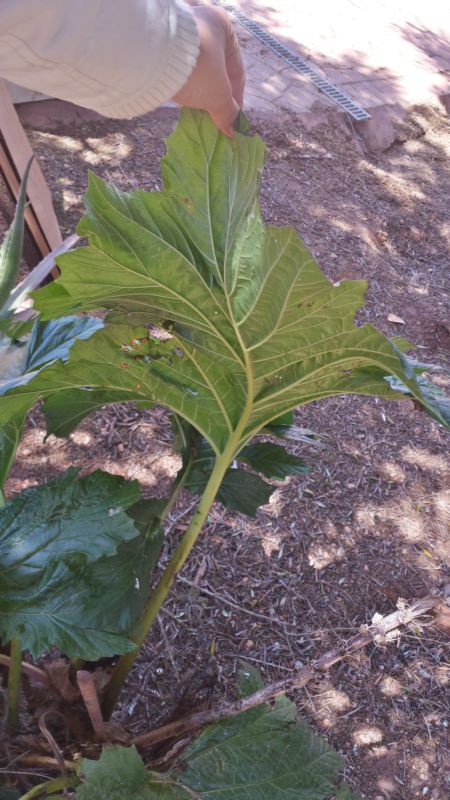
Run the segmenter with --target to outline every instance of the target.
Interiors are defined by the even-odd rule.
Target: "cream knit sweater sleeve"
[[[198,53],[198,35],[194,17],[182,0],[0,0],[0,76],[25,87],[93,109],[106,116],[127,118],[142,114],[154,108],[174,95],[186,81],[196,61]]]

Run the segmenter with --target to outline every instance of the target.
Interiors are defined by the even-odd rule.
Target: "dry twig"
[[[93,674],[85,670],[77,670],[77,683],[94,731],[97,737],[101,740],[105,740],[106,736],[105,723],[103,719],[97,692],[95,685]]]
[[[237,715],[277,696],[303,687],[315,677],[318,672],[325,672],[335,664],[371,643],[383,645],[397,636],[399,626],[406,625],[441,604],[439,598],[429,596],[411,602],[407,608],[401,600],[396,611],[379,619],[369,626],[362,626],[361,631],[340,647],[327,652],[310,665],[299,670],[294,676],[274,682],[243,698],[217,709],[210,709],[192,714],[180,720],[169,723],[161,727],[134,738],[131,742],[139,747],[146,747],[181,735],[225,718]]]

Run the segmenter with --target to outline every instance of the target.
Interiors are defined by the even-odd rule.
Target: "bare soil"
[[[135,732],[142,732],[205,700],[205,685],[213,700],[232,694],[236,670],[242,658],[259,667],[266,681],[287,675],[357,631],[375,613],[391,612],[398,596],[412,597],[450,584],[450,512],[448,435],[409,401],[394,405],[371,399],[339,397],[309,406],[298,413],[298,423],[321,433],[323,449],[292,448],[312,465],[310,474],[286,481],[253,520],[214,505],[202,536],[131,675],[120,710],[121,719]],[[387,152],[370,158],[362,155],[349,128],[332,121],[308,132],[298,126],[295,116],[257,118],[251,121],[268,144],[268,159],[262,185],[262,205],[267,222],[296,227],[330,279],[368,278],[367,304],[361,314],[390,336],[401,334],[415,342],[419,359],[449,366],[450,329],[449,224],[450,121],[435,110],[416,109],[398,134],[399,139]],[[449,632],[431,625],[408,630],[396,644],[367,650],[333,668],[328,676],[311,684],[296,697],[300,712],[347,757],[346,780],[368,800],[410,800],[421,797],[445,800],[450,791],[449,721],[450,711]],[[160,495],[177,468],[165,412],[159,409],[139,413],[129,406],[114,406],[90,417],[66,441],[51,437],[44,445],[44,428],[39,409],[33,412],[7,488],[9,494],[57,474],[73,463],[86,472],[98,467],[139,479],[147,495]],[[63,232],[69,234],[80,217],[88,167],[125,189],[160,187],[159,160],[164,151],[163,140],[175,125],[175,113],[168,109],[131,122],[99,121],[28,131],[52,190]],[[163,563],[186,526],[193,497],[184,495],[170,517]],[[218,676],[211,682],[211,654],[218,664]],[[192,690],[186,696],[186,674]]]

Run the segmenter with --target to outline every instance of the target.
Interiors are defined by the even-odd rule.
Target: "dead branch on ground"
[[[362,626],[360,632],[338,647],[326,653],[306,667],[302,668],[292,677],[274,682],[243,698],[218,708],[197,712],[136,737],[131,742],[138,747],[147,747],[163,741],[177,737],[217,721],[236,715],[278,696],[303,687],[320,673],[326,672],[334,665],[370,644],[381,646],[397,638],[400,634],[399,627],[408,625],[431,610],[439,607],[443,603],[439,597],[428,596],[420,599],[412,600],[407,606],[404,600],[399,599],[396,611],[384,617],[375,614],[372,624]]]

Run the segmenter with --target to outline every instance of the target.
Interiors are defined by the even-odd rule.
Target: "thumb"
[[[220,106],[214,109],[208,109],[211,118],[214,123],[226,136],[231,137],[235,136],[234,123],[240,111],[239,106],[232,95],[230,84],[229,91]]]

